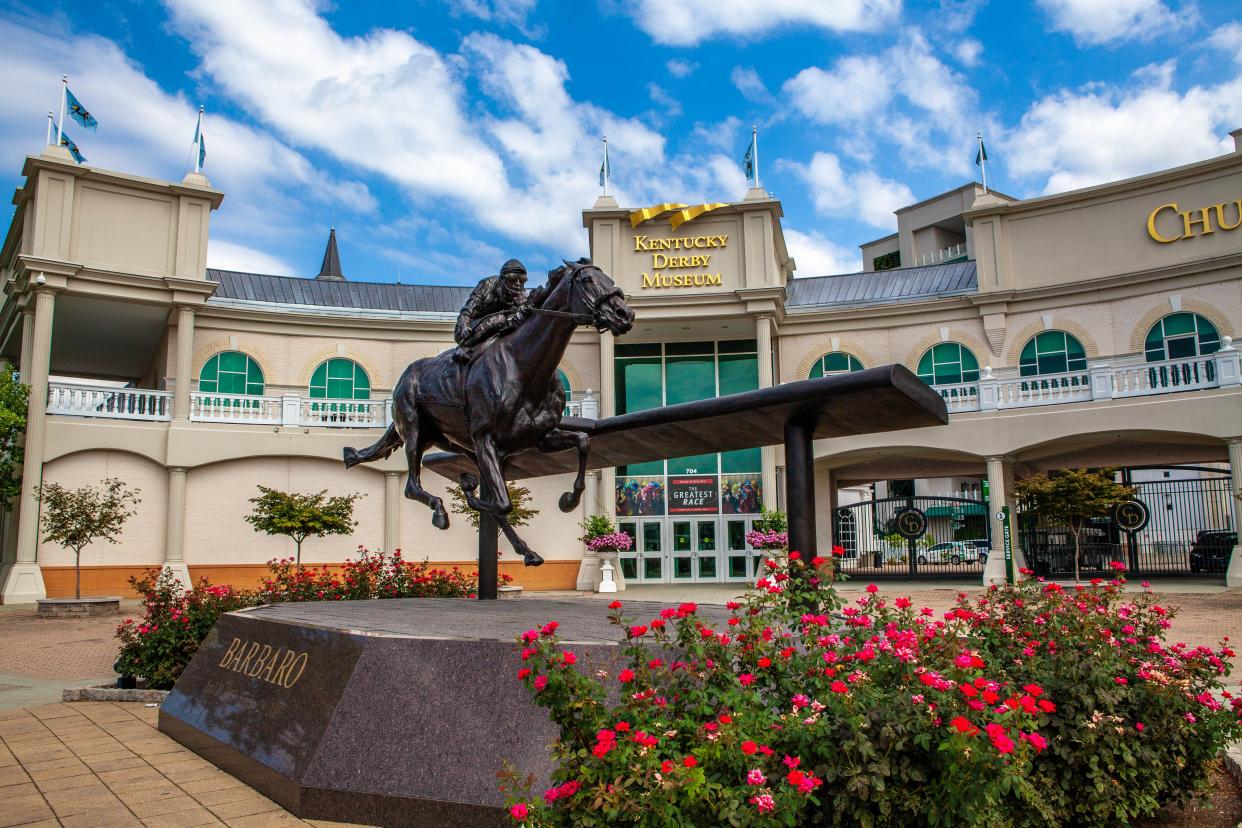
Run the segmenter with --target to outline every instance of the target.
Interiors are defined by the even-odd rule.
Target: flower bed
[[[114,668],[122,675],[144,678],[151,689],[170,689],[222,613],[256,605],[287,602],[425,597],[473,598],[477,588],[478,573],[432,567],[427,561],[412,563],[404,560],[399,550],[389,555],[359,547],[357,559],[347,560],[338,572],[327,567],[296,567],[292,558],[268,561],[269,573],[257,591],[240,591],[226,585],[212,585],[203,577],[187,591],[168,570],[150,569],[140,578],[130,578],[130,583],[143,598],[142,620],[127,619],[118,626],[116,635],[122,645]],[[510,582],[512,576],[500,575],[501,584]]]
[[[823,559],[805,564],[795,552],[741,602],[731,604],[729,621],[716,629],[701,619],[693,603],[667,609],[654,619],[628,619],[620,602],[611,603],[611,621],[625,630],[627,665],[614,674],[584,674],[573,668],[577,658],[559,642],[556,623],[524,633],[519,677],[561,730],[552,788],[532,798],[516,768],[505,779],[511,818],[527,826],[682,825],[1118,825],[1192,797],[1206,785],[1212,761],[1227,741],[1242,736],[1238,702],[1220,688],[1232,650],[1167,645],[1162,638],[1171,612],[1152,592],[1123,592],[1120,580],[1070,590],[1036,581],[994,588],[974,603],[966,600],[942,617],[903,598],[883,599],[874,585],[848,607],[819,572]]]

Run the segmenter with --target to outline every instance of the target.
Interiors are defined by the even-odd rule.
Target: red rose
[[[634,680],[636,674],[630,669],[626,668],[619,673],[617,678],[622,683],[628,683]]]
[[[688,768],[694,768],[697,764],[697,760],[693,755],[687,756],[683,759],[683,765]]]

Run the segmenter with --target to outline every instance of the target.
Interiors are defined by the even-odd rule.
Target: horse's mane
[[[564,260],[564,265],[549,271],[546,286],[548,289],[544,295],[544,303],[548,300],[565,275],[574,272],[591,263],[589,258],[584,257],[574,262]],[[542,307],[541,303],[538,307]]]

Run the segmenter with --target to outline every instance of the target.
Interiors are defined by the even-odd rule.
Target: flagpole
[[[57,138],[56,145],[59,146],[63,135],[63,128],[66,110],[67,100],[67,75],[62,75],[62,98],[61,102],[59,123],[57,125]]]
[[[603,161],[603,195],[607,196],[609,194],[610,174],[610,170],[608,160],[608,141],[606,135],[602,137],[604,154]]]
[[[47,113],[48,122],[47,127],[47,145],[52,145],[52,136],[54,120],[54,114],[50,109]]]
[[[759,158],[757,142],[757,126],[752,124],[752,140],[753,158],[752,156],[754,188],[760,188],[759,163]]]
[[[195,174],[200,174],[200,164],[202,140],[202,124],[204,111],[204,107],[200,104],[196,128],[195,156],[195,163],[194,170]]]
[[[984,151],[981,131],[977,135],[978,149],[982,179],[982,183],[984,194],[988,194],[988,187],[986,175],[986,156]]]

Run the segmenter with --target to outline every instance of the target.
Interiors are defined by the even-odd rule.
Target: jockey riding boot
[[[473,349],[464,346],[460,346],[455,349],[451,359],[456,363],[464,365],[467,364],[472,354]]]

